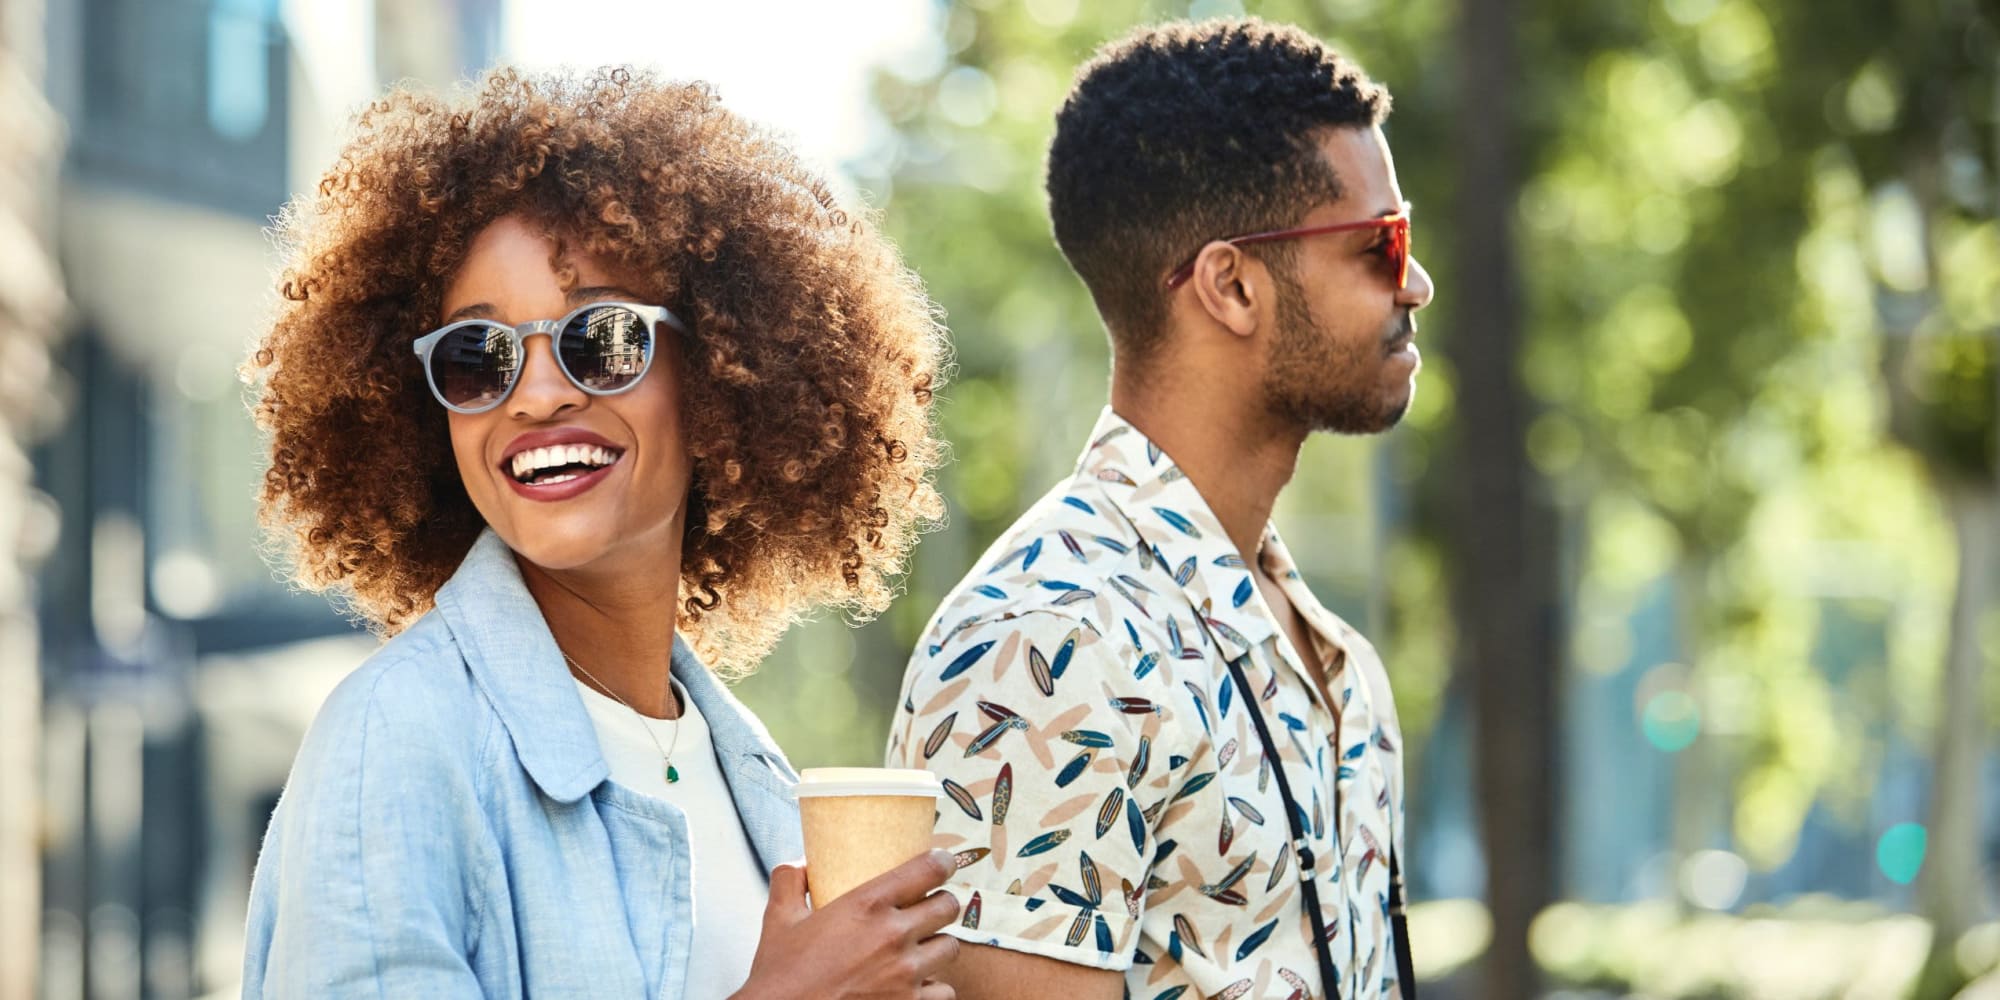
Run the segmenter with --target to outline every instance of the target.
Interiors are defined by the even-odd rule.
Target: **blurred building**
[[[333,155],[347,115],[394,79],[447,82],[490,62],[499,40],[500,0],[46,0],[47,98],[70,128],[51,214],[62,279],[74,306],[57,364],[64,418],[34,453],[35,483],[60,513],[60,533],[40,573],[42,794],[39,995],[46,998],[172,998],[234,992],[241,958],[243,903],[260,836],[304,727],[329,687],[373,645],[318,597],[290,592],[261,551],[254,506],[259,445],[235,371],[274,297],[274,256],[265,228],[291,191],[308,190]]]
[[[61,130],[42,93],[43,49],[40,0],[0,1],[0,129],[9,139],[0,150],[0,693],[0,827],[0,997],[27,996],[32,992],[39,921],[39,851],[41,833],[36,764],[39,754],[39,677],[30,572],[52,532],[50,507],[30,488],[31,469],[22,444],[43,427],[50,406],[47,343],[59,325],[60,286],[48,245],[51,214],[47,210]]]

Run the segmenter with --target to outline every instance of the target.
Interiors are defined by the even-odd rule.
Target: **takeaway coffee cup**
[[[804,770],[797,788],[807,865],[808,886],[814,907],[823,907],[841,895],[931,849],[939,784],[935,775],[925,770],[870,768],[813,768]]]

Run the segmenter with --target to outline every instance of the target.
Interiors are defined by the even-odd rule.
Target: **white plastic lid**
[[[805,768],[795,791],[800,798],[886,795],[901,796],[936,796],[942,790],[937,776],[928,770],[849,767]]]

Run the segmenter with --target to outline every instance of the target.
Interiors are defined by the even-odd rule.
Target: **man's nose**
[[[1398,296],[1400,304],[1413,311],[1424,308],[1431,302],[1435,289],[1430,275],[1414,255],[1409,262],[1409,271],[1408,280]]]

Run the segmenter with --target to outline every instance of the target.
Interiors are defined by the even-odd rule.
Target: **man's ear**
[[[1248,337],[1255,333],[1262,304],[1259,299],[1263,264],[1233,244],[1218,240],[1205,244],[1195,259],[1189,285],[1203,310],[1217,323],[1238,337]]]

